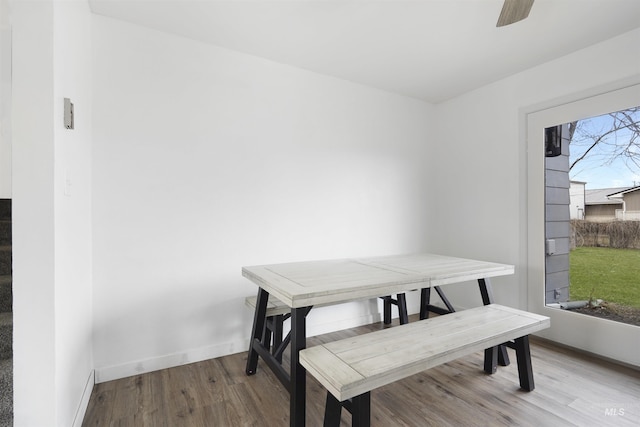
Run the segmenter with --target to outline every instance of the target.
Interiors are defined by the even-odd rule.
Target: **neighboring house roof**
[[[608,196],[624,192],[630,189],[630,187],[619,187],[617,188],[591,189],[585,190],[585,205],[617,205],[622,204],[622,199],[609,199]]]
[[[640,186],[636,186],[634,187],[628,188],[621,191],[617,191],[608,195],[607,197],[619,199],[622,199],[625,194],[631,193],[640,190]]]

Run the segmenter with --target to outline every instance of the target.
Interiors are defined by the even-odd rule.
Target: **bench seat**
[[[289,314],[291,309],[284,303],[276,298],[270,295],[268,300],[267,307],[266,317]],[[249,296],[245,298],[245,305],[255,311],[257,296]]]
[[[491,304],[404,325],[390,329],[385,329],[313,347],[300,351],[300,362],[328,391],[339,403],[358,397],[377,388],[477,351],[489,349],[515,339],[521,386],[529,391],[533,389],[528,340],[528,334],[550,327],[550,318],[495,304]],[[519,349],[517,339],[521,340]]]
[[[290,341],[290,335],[284,336],[284,321],[289,318],[291,309],[284,303],[270,294],[266,309],[266,318],[265,329],[262,341],[265,348],[270,349],[277,360],[281,363],[283,351]],[[397,305],[401,324],[408,323],[408,316],[406,306],[405,294],[398,294],[396,300],[392,300],[391,296],[383,297],[384,305],[384,324],[391,324],[391,304]],[[249,296],[245,298],[245,305],[255,311],[257,300],[257,296]],[[317,307],[327,306],[333,304],[321,304]]]
[[[398,294],[397,299],[393,300],[390,296],[382,297],[384,301],[384,313],[385,324],[391,324],[391,305],[397,305],[401,324],[408,322],[408,316],[406,307],[406,303],[404,299],[404,294]],[[266,317],[289,314],[291,309],[284,303],[271,295],[269,295],[267,306]],[[249,296],[245,298],[245,305],[255,311],[257,296]],[[321,304],[316,306],[319,307],[328,306],[334,304]]]

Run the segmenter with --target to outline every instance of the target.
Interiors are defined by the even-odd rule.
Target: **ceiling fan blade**
[[[496,26],[499,27],[509,25],[527,18],[534,2],[534,0],[505,0]]]

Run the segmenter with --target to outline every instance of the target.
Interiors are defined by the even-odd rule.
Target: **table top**
[[[400,293],[416,289],[513,274],[514,266],[510,265],[425,253],[417,254],[351,259],[323,260],[243,267],[241,274],[292,308],[298,308],[312,305],[333,303]]]

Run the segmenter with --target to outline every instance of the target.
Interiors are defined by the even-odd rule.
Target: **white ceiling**
[[[253,0],[89,0],[93,12],[302,68],[436,103],[502,78],[636,28],[640,26],[640,0],[536,0],[528,19],[506,27],[495,27],[504,0],[319,0]],[[628,53],[638,57],[640,70],[640,46],[637,51]]]

